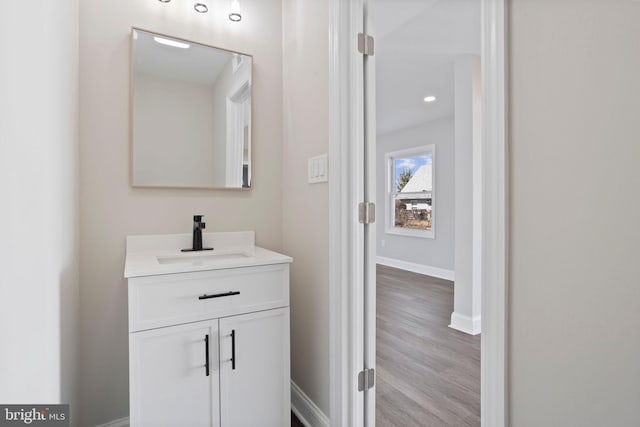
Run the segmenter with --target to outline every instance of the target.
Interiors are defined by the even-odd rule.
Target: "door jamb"
[[[352,77],[358,68],[362,73],[362,66],[357,67],[357,33],[362,31],[361,23],[356,22],[354,11],[363,7],[362,0],[330,0],[329,7],[329,139],[328,160],[331,177],[329,181],[329,294],[330,426],[362,426],[364,417],[364,400],[357,390],[357,373],[363,367],[362,341],[362,330],[357,330],[358,305],[356,300],[358,279],[362,273],[363,265],[358,268],[356,261],[361,255],[352,243],[358,239],[357,199],[359,195],[357,173],[363,175],[363,170],[359,168],[355,154],[357,145],[362,146],[364,129],[353,125],[354,121],[362,124],[362,90],[352,83]],[[361,310],[359,316],[363,319]]]
[[[508,73],[507,66],[507,0],[481,0],[482,40],[481,46],[482,76],[482,162],[483,166],[482,189],[482,297],[481,382],[481,425],[485,427],[493,426],[504,427],[508,425],[508,246],[509,239],[508,178],[509,172],[507,130],[508,125],[507,108]]]
[[[362,360],[358,360],[355,339],[363,333],[356,330],[359,323],[353,289],[357,276],[355,269],[357,255],[353,243],[357,221],[357,193],[354,188],[357,173],[363,173],[355,167],[354,145],[362,130],[354,129],[358,105],[354,80],[353,52],[356,48],[356,33],[352,19],[358,6],[362,7],[362,0],[331,0],[329,7],[329,167],[332,176],[329,181],[330,311],[330,417],[332,426],[362,426],[363,414],[356,413],[363,407],[357,393],[357,372],[362,368]],[[483,197],[482,315],[483,325],[481,352],[481,418],[483,427],[506,427],[508,423],[508,305],[508,188],[507,101],[507,17],[506,0],[481,0],[482,40],[482,99],[483,177],[482,181]]]

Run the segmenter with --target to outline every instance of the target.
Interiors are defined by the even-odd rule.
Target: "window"
[[[386,233],[396,234],[419,237],[434,238],[434,206],[435,148],[434,144],[385,154],[385,158],[387,165],[387,214]]]

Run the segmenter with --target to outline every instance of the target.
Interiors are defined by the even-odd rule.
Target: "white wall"
[[[0,334],[2,341],[0,356],[0,403],[71,403],[72,421],[79,404],[76,399],[78,301],[79,297],[78,266],[77,129],[78,95],[78,1],[57,2],[10,0],[0,4],[0,111],[0,193],[3,197],[0,220]]]
[[[136,185],[163,186],[219,187],[224,186],[226,127],[226,115],[217,124],[222,130],[217,130],[214,125],[214,99],[211,85],[186,81],[138,72],[135,76],[134,91],[135,95],[134,110],[135,125],[133,129],[134,146],[133,155],[135,166],[133,170],[133,181]],[[213,180],[216,175],[222,176],[219,180]],[[221,103],[225,103],[226,98],[222,98]]]
[[[307,158],[328,152],[328,3],[320,0],[283,0],[283,9],[284,148],[283,181],[283,251],[295,259],[291,267],[291,345],[292,379],[319,407],[325,415],[329,415],[329,330],[328,195],[328,184],[307,184]]]
[[[377,256],[445,270],[452,272],[454,268],[454,117],[449,117],[406,129],[377,136],[377,198],[378,202],[377,241]],[[386,215],[385,203],[386,199],[386,173],[385,154],[390,152],[434,143],[436,147],[435,174],[435,198],[434,202],[435,218],[435,238],[431,239],[396,235],[385,233]]]
[[[640,2],[628,0],[597,1],[593,0],[512,0],[510,10],[509,66],[510,70],[510,208],[509,347],[510,425],[517,427],[559,426],[620,427],[640,425],[640,268],[639,258],[640,178],[640,57],[637,44],[640,39]]]
[[[481,236],[478,229],[481,224],[479,199],[481,195],[477,193],[480,188],[479,181],[481,176],[476,169],[480,165],[475,161],[478,157],[480,145],[480,134],[478,125],[480,116],[479,94],[480,86],[480,57],[469,55],[457,59],[454,66],[455,106],[455,211],[454,219],[455,227],[455,245],[454,268],[455,272],[454,297],[454,311],[451,316],[451,326],[466,333],[477,334],[481,332],[481,289],[479,265]]]
[[[194,12],[192,3],[179,1],[164,4],[154,0],[133,2],[126,0],[83,0],[80,5],[80,57],[81,267],[81,341],[80,388],[82,399],[81,426],[93,426],[128,415],[128,366],[127,289],[123,274],[126,234],[190,233],[193,214],[204,214],[208,231],[256,230],[257,244],[277,250],[282,250],[282,10],[279,0],[242,0],[243,20],[235,25],[228,20],[225,2],[210,3],[210,13],[203,15]],[[253,188],[247,191],[132,189],[129,184],[129,36],[132,25],[163,33],[248,53],[254,55]]]

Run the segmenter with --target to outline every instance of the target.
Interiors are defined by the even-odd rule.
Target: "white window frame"
[[[385,153],[386,175],[386,179],[385,210],[386,214],[385,227],[385,233],[389,234],[413,237],[435,239],[436,211],[436,149],[435,144],[430,144],[392,152]],[[417,155],[426,154],[430,153],[432,157],[432,191],[431,230],[426,230],[406,229],[395,226],[395,175],[393,160],[399,158],[413,157]]]

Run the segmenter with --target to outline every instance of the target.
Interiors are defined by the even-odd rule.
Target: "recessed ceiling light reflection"
[[[160,37],[154,37],[154,40],[158,43],[169,46],[185,49],[190,47],[191,46],[187,43],[181,42],[174,40],[164,38]]]

